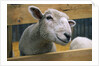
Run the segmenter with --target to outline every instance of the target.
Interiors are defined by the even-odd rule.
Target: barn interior
[[[7,58],[8,58],[8,60],[24,60],[24,58],[26,58],[25,61],[27,59],[26,57],[22,57],[22,59],[21,59],[21,57],[20,57],[19,48],[18,47],[19,47],[19,41],[22,34],[23,32],[29,25],[34,24],[38,21],[32,17],[33,17],[29,14],[29,12],[28,12],[28,6],[33,5],[33,6],[36,6],[40,8],[40,10],[44,13],[45,10],[47,10],[48,8],[53,8],[65,13],[70,17],[70,19],[72,19],[76,21],[76,26],[74,28],[72,28],[72,39],[73,39],[78,36],[86,37],[90,39],[92,39],[92,5],[91,4],[9,4],[7,5]],[[81,58],[78,59],[78,58],[73,57],[68,59],[66,56],[67,60],[92,60],[92,49],[85,49],[82,51],[82,49],[79,50],[77,50],[77,53],[78,55],[76,55],[77,56],[79,55],[80,52],[82,56],[81,56]],[[70,43],[72,43],[70,42],[70,43],[68,43],[66,46],[61,46],[62,45],[56,44],[57,51],[54,54],[56,53],[56,55],[57,57],[56,57],[56,60],[59,60],[59,59],[62,60],[62,59],[58,58],[58,57],[60,57],[60,55],[57,55],[57,54],[63,53],[63,56],[66,50],[66,53],[68,53],[69,54]],[[29,59],[28,60],[31,58],[34,58],[34,60],[41,60],[41,59],[35,59],[34,56],[28,56]],[[76,50],[74,52],[73,51],[70,51],[70,53],[74,53]],[[49,57],[53,57],[51,56],[51,53]],[[66,60],[66,59],[63,59],[63,60]],[[64,58],[65,56],[62,57]],[[87,52],[89,52],[89,54]],[[84,53],[85,55],[83,55]],[[49,60],[48,58],[47,60]],[[85,58],[82,58],[85,57]],[[52,59],[49,59],[52,60]],[[53,53],[52,54],[53,55]],[[72,55],[70,54],[70,55]],[[42,55],[41,56],[42,57]],[[82,53],[81,52],[82,52]],[[83,53],[83,54],[82,54]],[[86,53],[86,54],[85,53]],[[86,55],[87,54],[87,55]],[[75,56],[75,55],[74,56]],[[36,56],[35,56],[36,57]],[[38,57],[38,56],[37,56]],[[79,56],[80,57],[80,56]],[[73,58],[74,58],[74,59]]]

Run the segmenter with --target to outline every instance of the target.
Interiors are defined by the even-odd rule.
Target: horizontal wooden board
[[[81,49],[71,50],[60,52],[52,52],[44,54],[37,55],[25,56],[16,57],[12,58],[9,58],[6,60],[11,61],[92,61],[92,49],[90,48],[86,48],[88,49]]]
[[[8,4],[7,7],[7,25],[11,25],[24,24],[37,22],[37,20],[36,20],[32,17],[28,11],[28,6],[32,5],[35,6],[39,7],[41,9],[42,13],[45,13],[43,12],[49,8],[53,8],[63,12],[67,14],[70,18],[71,19],[75,19],[88,18],[92,17],[92,5],[90,4],[28,4],[16,5],[12,5]]]

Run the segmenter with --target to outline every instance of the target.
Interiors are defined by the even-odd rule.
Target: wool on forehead
[[[69,15],[68,17],[67,14],[62,12],[55,9],[49,9],[45,11],[45,14],[51,14],[55,16],[56,17],[67,17],[65,18],[69,19]]]

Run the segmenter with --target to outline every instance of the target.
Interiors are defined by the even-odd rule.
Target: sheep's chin
[[[68,44],[70,41],[68,42],[64,42],[58,39],[56,35],[55,39],[57,40],[53,41],[58,44],[63,45],[63,46]]]
[[[57,36],[58,39],[64,43],[69,43],[65,41],[64,41]]]

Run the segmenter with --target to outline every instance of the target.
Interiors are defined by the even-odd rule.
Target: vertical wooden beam
[[[12,26],[7,26],[7,58],[12,57]]]

